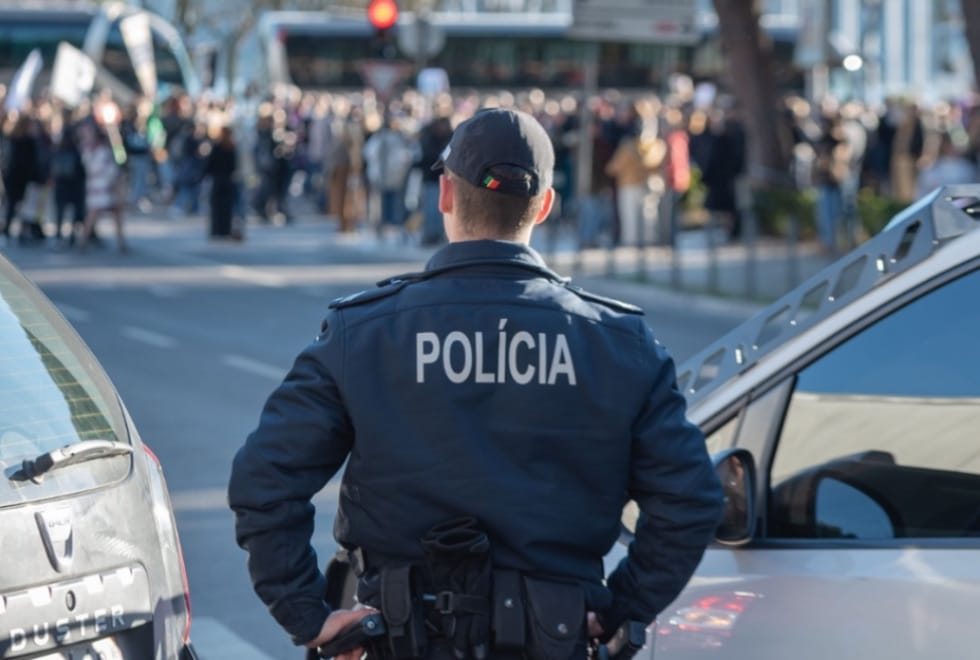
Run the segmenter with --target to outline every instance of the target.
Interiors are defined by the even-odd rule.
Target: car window
[[[99,439],[128,442],[122,411],[112,388],[90,354],[56,314],[48,302],[0,260],[0,472],[0,506],[94,487],[120,478],[128,472],[130,461],[126,456],[87,462],[50,473],[40,484],[11,482],[8,478],[27,459],[33,459],[43,453],[83,440]]]
[[[731,419],[706,436],[707,449],[710,454],[715,454],[734,445],[735,435],[738,428],[739,416],[736,416]]]
[[[868,538],[980,536],[980,380],[980,271],[974,271],[926,294],[854,336],[801,371],[785,417],[770,475],[769,535],[777,537],[813,537]]]

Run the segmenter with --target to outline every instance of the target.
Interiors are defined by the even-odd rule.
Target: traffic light
[[[368,7],[368,20],[374,29],[374,35],[375,39],[386,39],[388,35],[388,31],[398,22],[398,4],[393,0],[372,0]]]
[[[398,15],[398,8],[395,0],[371,0],[367,9],[369,21],[376,31],[381,32],[385,31],[394,26],[397,21]]]
[[[372,50],[380,57],[388,59],[395,57],[396,50],[391,37],[390,30],[396,24],[398,17],[398,8],[395,0],[371,0],[367,8],[368,19],[373,29],[372,44]]]

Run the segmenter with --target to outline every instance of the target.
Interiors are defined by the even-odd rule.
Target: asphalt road
[[[393,240],[381,243],[372,235],[340,239],[329,224],[310,220],[288,227],[252,227],[244,244],[208,243],[202,221],[143,219],[129,223],[131,254],[118,256],[110,247],[80,255],[43,248],[9,247],[1,251],[35,281],[63,312],[104,366],[134,418],[142,438],[160,457],[168,479],[189,574],[194,620],[191,634],[203,660],[253,660],[303,657],[278,628],[250,588],[243,552],[235,545],[225,492],[232,457],[258,418],[264,400],[287,371],[295,355],[315,336],[329,300],[370,286],[383,277],[421,267],[431,252]],[[754,312],[754,307],[676,295],[648,286],[592,278],[581,283],[596,292],[644,305],[657,336],[680,361]],[[315,545],[324,559],[336,550],[331,535],[336,490],[329,485],[319,497]]]

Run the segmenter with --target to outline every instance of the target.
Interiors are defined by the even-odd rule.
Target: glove
[[[490,611],[491,563],[489,538],[476,519],[469,517],[449,521],[431,528],[421,539],[436,600],[436,607],[443,615],[443,632],[452,640],[456,657],[462,659],[471,657],[480,660],[488,656],[490,633]]]

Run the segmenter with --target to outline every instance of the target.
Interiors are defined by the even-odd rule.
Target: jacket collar
[[[561,276],[548,268],[540,254],[525,244],[498,240],[475,240],[452,243],[442,248],[431,257],[424,271],[403,274],[382,280],[377,283],[379,287],[397,285],[407,281],[419,281],[428,279],[446,272],[473,267],[499,267],[521,269],[566,286],[570,280]]]
[[[547,267],[546,263],[539,253],[528,245],[522,243],[498,240],[471,240],[451,243],[443,247],[432,256],[426,266],[426,273],[470,266],[499,264],[504,266],[511,265],[541,272],[543,276],[560,281],[566,280]]]

